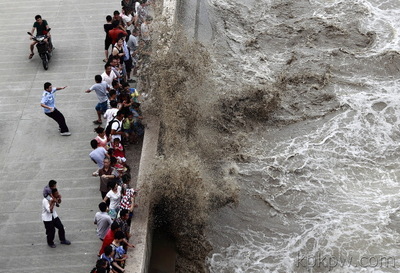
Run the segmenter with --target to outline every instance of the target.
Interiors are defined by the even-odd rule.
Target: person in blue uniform
[[[44,90],[41,101],[41,105],[44,109],[44,113],[48,116],[53,119],[57,122],[59,126],[60,134],[63,136],[67,136],[71,135],[67,126],[66,123],[65,119],[62,113],[56,109],[55,104],[55,92],[64,89],[68,86],[53,88],[51,83],[47,82],[44,85]]]

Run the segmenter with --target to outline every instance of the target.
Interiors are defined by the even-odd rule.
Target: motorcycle
[[[36,47],[43,64],[44,69],[47,70],[48,68],[48,64],[52,56],[53,45],[52,45],[50,36],[45,35],[41,35],[35,36],[31,34],[33,33],[27,32],[32,38],[33,40],[37,42]],[[51,30],[49,27],[48,32]],[[46,41],[47,38],[47,43]]]

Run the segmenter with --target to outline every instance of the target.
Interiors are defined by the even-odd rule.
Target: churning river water
[[[266,122],[259,122],[241,141],[243,155],[247,160],[237,163],[239,194],[239,205],[225,207],[214,214],[207,233],[214,249],[206,260],[210,272],[398,272],[400,265],[400,147],[400,46],[399,42],[400,20],[400,1],[396,0],[281,0],[208,0],[208,10],[215,34],[213,44],[209,45],[215,64],[215,77],[233,93],[240,94],[242,88],[258,88],[266,84],[275,84],[281,102]],[[235,133],[242,133],[239,126]]]

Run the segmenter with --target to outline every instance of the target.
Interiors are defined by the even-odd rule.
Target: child
[[[127,117],[130,111],[130,107],[132,106],[132,102],[129,94],[128,94],[123,93],[119,95],[119,100],[118,109],[119,107],[120,111],[123,111],[124,115]]]
[[[129,214],[127,221],[129,227],[133,216],[133,211],[136,206],[137,208],[137,204],[135,204],[135,197],[137,196],[138,190],[135,190],[127,187],[127,183],[123,185],[124,190],[122,194],[121,202],[120,203],[120,207],[121,211],[120,216],[121,216],[123,210],[127,210],[129,213]]]
[[[124,163],[126,162],[125,153],[123,145],[120,143],[120,139],[116,138],[115,138],[112,143],[112,146],[111,146],[113,150],[113,156],[116,157],[119,162]]]
[[[105,247],[104,252],[105,253],[101,254],[100,259],[102,259],[106,261],[110,270],[113,270],[119,273],[120,272],[124,272],[126,271],[122,268],[115,262],[114,261],[113,256],[114,258],[115,254],[113,247],[110,245],[109,245]]]
[[[124,119],[122,127],[123,133],[124,131],[127,135],[127,139],[129,142],[130,143],[136,143],[138,139],[134,131],[134,116],[132,112],[129,112],[126,118]]]
[[[138,137],[141,138],[143,137],[144,133],[144,126],[141,121],[143,118],[142,114],[141,116],[140,103],[133,103],[132,108],[133,106],[132,114],[133,112],[134,120],[134,130]]]
[[[133,101],[137,103],[139,103],[139,92],[134,88],[129,89],[131,90],[131,96]]]
[[[43,194],[44,198],[45,198],[50,201],[50,200],[54,199],[53,195],[52,194],[52,190],[56,188],[57,184],[58,183],[54,180],[50,180],[48,184],[48,185],[45,186],[43,190]],[[61,196],[60,193],[57,201],[56,204],[57,208],[61,202]]]
[[[123,268],[125,264],[125,260],[127,259],[127,256],[122,244],[123,239],[124,241],[125,235],[122,231],[116,231],[115,234],[114,239],[110,246],[112,247],[114,251],[114,255],[113,258],[115,262],[121,268]],[[113,265],[113,269],[115,270],[115,268]],[[117,272],[119,271],[117,270],[116,270]]]
[[[103,259],[98,259],[96,263],[96,267],[92,269],[93,270],[89,273],[105,273],[109,272],[108,263],[107,261]]]
[[[139,102],[138,99],[139,95],[138,91],[134,88],[130,88],[130,87],[129,83],[125,82],[121,84],[123,89],[122,92],[130,95],[133,101],[134,102],[138,103]]]

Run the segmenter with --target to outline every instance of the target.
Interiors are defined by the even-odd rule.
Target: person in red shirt
[[[119,138],[115,138],[112,143],[111,148],[115,149],[114,150],[114,154],[113,155],[123,163],[127,162],[126,161],[124,148]]]
[[[124,36],[126,37],[127,36],[127,32],[122,29],[121,28],[119,22],[120,21],[114,20],[112,23],[113,27],[114,28],[108,31],[108,35],[111,39],[112,45],[113,45],[118,42],[119,37]],[[124,35],[119,35],[122,34]]]
[[[104,238],[103,237],[103,242],[98,255],[100,256],[100,255],[104,253],[104,251],[105,247],[111,244],[114,239],[115,233],[115,232],[120,230],[120,227],[118,223],[117,222],[113,222],[111,225],[110,229],[107,232]]]
[[[102,256],[100,255],[103,254],[106,247],[109,246],[113,242],[115,235],[116,232],[122,230],[117,222],[113,222],[111,225],[111,226],[107,233],[103,239],[103,242],[101,248],[100,248],[98,256]],[[129,247],[135,248],[134,247],[134,245],[129,243],[126,239],[125,237],[123,240],[123,243]]]

